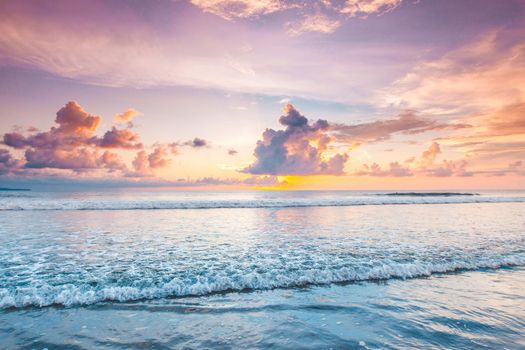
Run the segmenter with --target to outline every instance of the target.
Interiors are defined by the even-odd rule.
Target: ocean
[[[190,191],[159,189],[107,189],[95,191],[0,191],[0,349],[254,349],[525,349],[525,191],[487,192],[444,192],[420,193],[377,191]]]

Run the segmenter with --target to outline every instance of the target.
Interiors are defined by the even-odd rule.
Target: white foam
[[[43,210],[149,210],[176,209],[206,209],[251,208],[282,208],[305,207],[326,207],[349,206],[380,205],[440,204],[483,203],[525,203],[525,196],[491,196],[487,195],[473,196],[391,196],[387,195],[375,196],[357,196],[338,198],[319,198],[315,199],[305,198],[270,198],[248,199],[231,199],[195,200],[191,199],[179,200],[149,200],[145,199],[137,200],[101,199],[93,200],[60,198],[56,199],[28,198],[17,198],[7,201],[0,201],[0,211]]]
[[[302,270],[269,270],[265,272],[246,271],[237,271],[229,276],[192,276],[188,278],[174,278],[168,282],[161,285],[149,284],[145,280],[142,287],[119,285],[108,285],[97,288],[86,285],[67,284],[58,286],[42,286],[37,288],[9,289],[0,287],[0,308],[42,307],[54,305],[72,306],[93,304],[111,301],[126,302],[139,300],[198,295],[206,295],[212,293],[249,290],[263,290],[324,284],[395,279],[409,279],[430,276],[434,274],[455,272],[463,270],[475,270],[487,268],[494,269],[511,266],[520,266],[525,265],[525,253],[517,253],[494,258],[482,257],[469,260],[460,260],[443,263],[432,262],[426,263],[417,261],[406,263],[398,263],[386,262],[378,266],[359,265],[332,269],[320,267],[316,269]]]

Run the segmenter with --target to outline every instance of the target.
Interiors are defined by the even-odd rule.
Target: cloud
[[[179,152],[179,148],[182,147],[189,147],[197,149],[202,148],[206,148],[210,147],[210,142],[204,139],[197,137],[194,138],[194,139],[182,142],[182,141],[173,142],[166,145],[164,146],[166,147],[170,150],[172,154],[178,154]]]
[[[152,153],[149,154],[148,158],[149,166],[154,169],[164,167],[168,165],[170,161],[167,157],[169,156],[169,152],[168,151],[165,147],[161,146],[157,146]]]
[[[20,187],[36,189],[71,188],[77,189],[81,187],[106,188],[155,187],[178,187],[182,188],[189,187],[226,186],[255,187],[271,187],[285,185],[287,181],[280,181],[276,176],[253,176],[244,179],[232,178],[200,177],[202,178],[183,178],[176,180],[165,180],[154,177],[141,177],[140,179],[135,177],[119,178],[99,178],[79,176],[72,177],[61,174],[49,173],[35,178],[28,179],[22,176],[6,177],[2,178],[2,184],[11,187]]]
[[[466,169],[468,163],[465,159],[455,160],[444,160],[438,164],[435,162],[438,155],[441,154],[441,147],[437,142],[433,142],[428,149],[424,151],[418,159],[411,157],[404,162],[406,166],[402,165],[396,161],[389,163],[389,169],[383,169],[379,164],[375,163],[370,165],[364,164],[362,169],[353,173],[353,175],[358,176],[391,177],[399,177],[419,175],[434,177],[445,177],[454,176],[465,177],[477,174]]]
[[[57,148],[31,148],[25,151],[26,168],[44,168],[67,169],[78,171],[89,169],[98,169],[99,167],[98,151],[85,148],[73,148],[68,150]]]
[[[525,102],[521,102],[505,106],[498,110],[492,113],[487,117],[483,126],[485,127],[486,131],[481,133],[479,136],[501,136],[525,134]]]
[[[122,161],[121,157],[117,154],[109,151],[105,151],[102,155],[100,162],[102,164],[111,171],[118,170],[125,171],[128,169],[127,168],[126,164]]]
[[[338,140],[345,142],[377,142],[387,140],[395,133],[412,134],[418,134],[431,131],[450,129],[462,129],[472,127],[467,124],[442,123],[429,119],[420,117],[413,111],[405,111],[396,118],[392,119],[380,120],[366,123],[350,125],[346,124],[331,124],[330,129]]]
[[[277,0],[190,0],[191,3],[206,12],[214,14],[227,20],[231,20],[235,18],[244,18],[263,15],[283,10],[289,7],[285,1]]]
[[[13,158],[9,151],[4,149],[0,149],[0,175],[10,174],[12,171],[20,167],[21,162]]]
[[[441,177],[456,176],[472,176],[473,172],[466,171],[467,161],[465,160],[445,160],[439,165],[435,165],[435,161],[438,155],[442,153],[439,143],[433,142],[428,149],[423,152],[418,163],[418,167],[417,171],[424,173],[429,176]]]
[[[398,65],[399,52],[392,60],[390,54],[381,54],[389,64],[377,64],[378,52],[385,45],[376,38],[369,43],[356,39],[356,44],[343,47],[332,41],[326,42],[326,50],[319,51],[318,47],[284,35],[291,17],[300,24],[305,15],[324,15],[332,21],[342,21],[338,12],[327,12],[321,2],[297,1],[294,8],[267,20],[267,26],[255,25],[253,20],[247,20],[242,23],[231,23],[212,18],[196,8],[182,5],[181,1],[169,2],[152,1],[135,3],[116,13],[112,4],[108,1],[76,2],[57,0],[48,4],[45,12],[37,2],[0,1],[0,65],[34,70],[91,85],[134,88],[184,86],[233,92],[321,99],[354,104],[369,102],[370,92],[399,75],[407,60],[413,60],[413,53],[408,50],[402,54],[403,65]],[[162,21],[150,20],[161,13],[180,25],[165,27]],[[212,12],[218,1],[204,1],[200,4]],[[265,1],[249,1],[257,6]],[[142,15],[146,9],[154,17]],[[313,8],[321,6],[320,13]],[[353,79],[340,79],[349,76]],[[287,52],[280,55],[275,52]]]
[[[401,4],[403,0],[348,0],[344,1],[332,0],[323,0],[322,2],[329,8],[333,9],[341,14],[345,14],[351,17],[360,16],[365,18],[369,15],[375,13],[380,14],[388,12],[393,10]]]
[[[275,176],[252,176],[246,179],[226,178],[205,177],[194,180],[180,179],[178,182],[182,184],[195,186],[210,185],[244,185],[265,187],[269,187],[278,186],[286,184],[286,181],[281,181]]]
[[[116,127],[112,127],[112,129],[106,132],[101,139],[93,138],[92,141],[98,145],[103,148],[110,148],[133,149],[139,149],[143,147],[142,143],[139,142],[139,135],[135,133],[128,129],[117,129]]]
[[[25,149],[25,168],[42,168],[71,169],[77,171],[83,171],[87,169],[93,169],[104,168],[108,166],[100,159],[101,155],[96,146],[91,145],[92,140],[96,139],[94,133],[101,121],[101,117],[92,115],[85,111],[77,102],[70,101],[56,113],[55,121],[58,125],[45,132],[38,132],[25,136],[17,132],[4,134],[3,143],[16,149]]]
[[[4,134],[3,139],[3,143],[8,146],[18,149],[21,149],[27,146],[27,141],[25,137],[21,134],[17,132],[14,132],[10,133]]]
[[[521,141],[525,138],[525,103],[514,103],[495,110],[484,113],[478,113],[468,117],[469,121],[473,126],[470,133],[459,133],[440,138],[439,140],[458,151],[464,153],[472,161],[481,164],[489,162],[493,165],[495,161],[500,160],[499,167],[503,166],[503,161],[508,162],[515,161],[525,155],[525,142]]]
[[[287,33],[291,36],[298,36],[306,32],[317,32],[327,34],[333,33],[339,28],[341,24],[339,20],[333,19],[321,14],[306,15],[301,21],[289,23]]]
[[[523,39],[523,30],[512,32],[503,30],[486,33],[477,41],[450,52],[436,59],[421,61],[409,72],[390,87],[384,90],[381,97],[386,106],[391,106],[414,109],[427,113],[457,115],[490,111],[525,100],[525,47]]]
[[[137,153],[132,163],[133,169],[136,171],[133,173],[129,173],[128,176],[131,177],[136,177],[149,176],[153,175],[153,172],[150,166],[148,157],[147,153],[143,150],[142,150],[138,152]]]
[[[172,155],[178,154],[178,149],[179,143],[174,142],[169,144],[157,144],[154,148],[152,152],[148,154],[146,151],[142,150],[137,152],[132,164],[134,171],[129,172],[125,175],[128,177],[146,177],[154,175],[154,170],[168,166],[171,162],[169,157]],[[198,148],[201,147],[205,147],[207,143],[203,139],[195,138],[196,139],[183,143],[189,146]]]
[[[328,131],[329,125],[326,120],[318,120],[311,124],[292,104],[288,104],[284,107],[283,114],[279,119],[280,124],[284,126],[285,130],[266,129],[258,142],[254,151],[255,162],[243,170],[243,172],[254,174],[283,175],[317,175],[321,174],[332,175],[344,175],[344,166],[348,158],[348,154],[336,154],[330,157],[326,152],[331,141]]]
[[[116,114],[114,116],[114,120],[119,123],[131,122],[135,117],[142,115],[142,113],[132,108],[128,109],[122,113]]]
[[[359,171],[354,173],[354,175],[359,176],[387,177],[401,177],[412,176],[413,174],[410,168],[403,166],[397,162],[391,162],[388,169],[383,170],[379,164],[375,163],[370,165],[364,164],[363,169]]]
[[[286,24],[287,34],[293,37],[298,36],[306,32],[317,32],[327,34],[333,33],[341,26],[341,22],[338,18],[348,18],[357,17],[364,18],[372,14],[382,14],[391,11],[401,4],[402,0],[317,0],[304,1],[298,0],[190,0],[192,4],[196,6],[205,12],[211,13],[229,21],[240,18],[240,19],[257,17],[287,10],[295,9],[304,14],[302,18]]]
[[[422,170],[430,176],[441,177],[458,176],[463,177],[472,176],[475,174],[466,170],[467,162],[466,160],[452,161],[454,160],[444,160],[442,165]]]
[[[68,134],[72,134],[91,135],[97,128],[101,120],[101,116],[93,116],[88,113],[75,101],[69,102],[57,112],[55,122],[60,125],[56,132],[62,132]]]
[[[70,101],[56,113],[55,123],[58,125],[51,127],[48,131],[40,132],[34,128],[30,129],[27,135],[15,131],[3,135],[3,144],[15,149],[24,151],[24,159],[15,161],[4,149],[2,153],[2,173],[13,172],[16,166],[18,172],[27,174],[32,169],[41,169],[45,170],[54,169],[72,171],[78,173],[89,172],[100,175],[100,171],[111,173],[129,174],[128,168],[117,153],[108,151],[107,148],[120,151],[141,149],[145,147],[140,141],[139,135],[128,128],[124,129],[118,129],[114,127],[104,133],[102,137],[94,135],[101,122],[101,117],[93,115],[85,111],[80,104],[74,101]],[[146,161],[143,161],[143,151],[139,152],[132,164],[138,174],[152,174],[153,170],[169,164],[165,157],[167,153],[164,148],[157,147],[150,155],[146,155]]]
[[[209,146],[209,142],[206,140],[197,137],[192,140],[187,141],[182,144],[182,145],[191,147],[196,148],[208,147]]]
[[[403,0],[311,0],[307,1],[297,0],[190,0],[191,3],[206,12],[214,14],[227,20],[232,20],[236,18],[243,18],[256,17],[295,8],[303,11],[318,11],[322,9],[333,14],[340,14],[349,17],[354,17],[358,16],[365,18],[371,14],[380,14],[391,11],[401,4]]]
[[[234,149],[228,149],[228,155],[229,155],[233,156],[238,154],[238,151]]]
[[[431,166],[434,162],[437,156],[437,155],[441,153],[440,145],[436,142],[433,142],[427,150],[422,153],[420,161],[420,166],[425,167]]]
[[[59,147],[63,148],[72,147],[88,143],[88,141],[94,134],[101,120],[101,116],[94,116],[88,113],[75,101],[69,102],[56,113],[55,122],[60,126],[52,128],[46,132],[37,132],[26,137],[21,134],[16,132],[4,134],[3,141],[5,145],[15,148],[20,149],[28,147],[43,148],[55,148]]]
[[[514,169],[521,168],[523,165],[523,161],[519,160],[521,161],[516,161],[511,163],[508,165],[509,169]]]

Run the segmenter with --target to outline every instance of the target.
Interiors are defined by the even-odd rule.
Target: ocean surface
[[[185,192],[173,190],[110,189],[84,192],[0,191],[0,349],[201,349],[205,348],[318,349],[525,349],[525,191],[490,192],[404,193],[382,191],[292,192],[263,191],[243,192]]]

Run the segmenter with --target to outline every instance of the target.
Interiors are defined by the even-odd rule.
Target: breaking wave
[[[0,201],[0,211],[43,210],[149,210],[176,209],[216,209],[239,208],[279,208],[357,206],[370,205],[399,205],[422,204],[448,204],[471,203],[525,203],[525,196],[488,196],[469,194],[435,193],[390,193],[388,194],[339,198],[319,198],[315,199],[301,198],[271,198],[228,200],[221,199],[217,200],[123,200],[102,199],[92,200],[60,199],[51,200],[27,198],[17,200],[13,197],[8,200]]]
[[[472,270],[489,269],[525,265],[525,253],[515,253],[492,258],[485,257],[445,262],[424,262],[416,261],[404,263],[385,262],[371,266],[367,264],[337,268],[327,266],[323,268],[294,270],[271,269],[266,272],[246,271],[239,270],[227,276],[218,276],[197,274],[184,278],[174,278],[165,283],[152,283],[147,279],[140,281],[134,281],[128,285],[102,285],[98,286],[67,284],[56,286],[47,285],[38,287],[10,289],[0,288],[0,308],[4,309],[30,307],[63,306],[69,307],[73,306],[90,305],[103,302],[124,302],[173,297],[198,296],[219,293],[264,290],[280,288],[303,287],[336,283],[347,283],[363,281],[374,281],[394,279],[409,279],[441,274]]]

